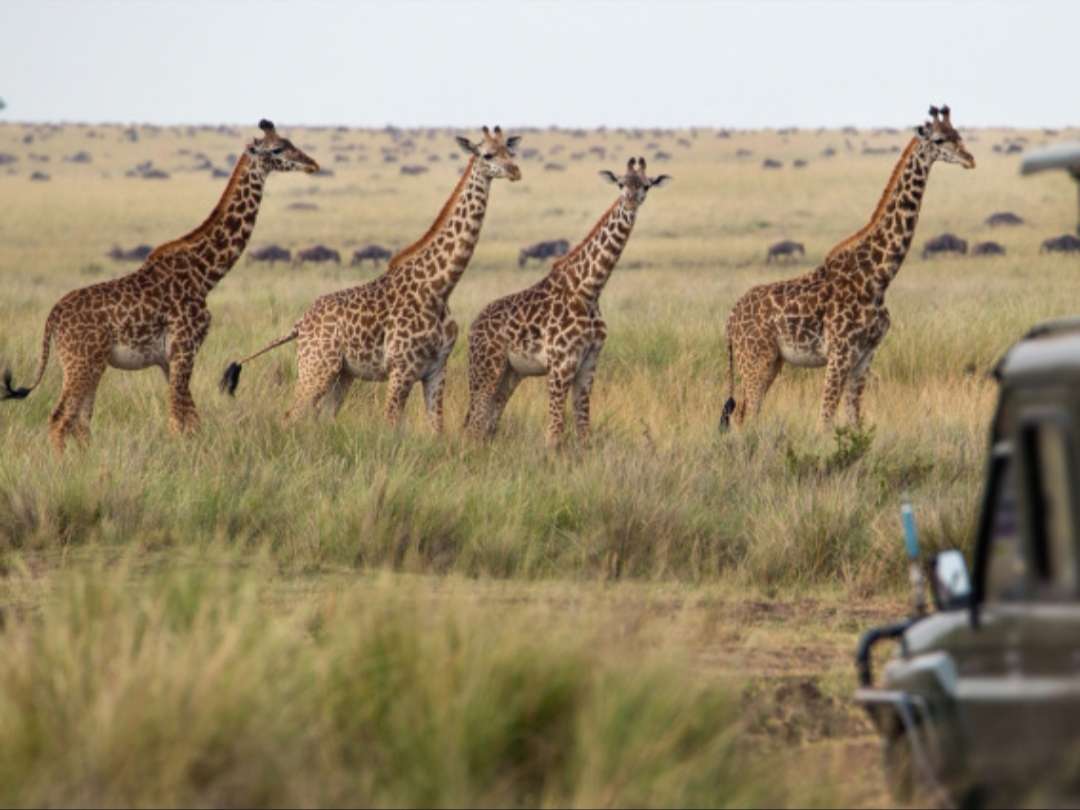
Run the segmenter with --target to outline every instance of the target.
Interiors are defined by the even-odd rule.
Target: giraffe
[[[513,158],[520,136],[504,137],[500,127],[483,128],[483,139],[477,143],[458,136],[457,143],[469,157],[467,167],[429,230],[419,240],[392,258],[383,274],[366,284],[319,297],[288,333],[254,354],[228,366],[221,380],[222,391],[234,394],[243,364],[281,345],[297,340],[298,376],[293,402],[285,416],[288,421],[325,406],[336,416],[353,380],[389,381],[384,413],[390,425],[398,425],[413,385],[422,382],[428,424],[436,434],[443,430],[443,397],[447,360],[456,342],[459,327],[449,314],[448,299],[469,263],[482,229],[492,179],[505,178],[516,182],[522,175]]]
[[[199,428],[198,414],[189,389],[196,354],[208,332],[211,318],[206,302],[208,294],[238,260],[253,230],[267,176],[273,171],[318,171],[317,163],[277,132],[272,122],[264,119],[259,125],[264,137],[254,139],[240,156],[220,200],[204,223],[186,235],[157,247],[138,270],[122,277],[75,290],[60,298],[47,317],[36,378],[30,387],[14,389],[10,370],[5,371],[3,399],[24,399],[41,382],[48,362],[51,343],[55,341],[63,371],[63,386],[60,399],[50,418],[50,436],[57,451],[62,453],[68,436],[88,440],[96,392],[107,365],[122,370],[138,370],[153,366],[163,369],[170,389],[169,420],[173,432],[186,433]]]
[[[868,224],[835,246],[816,270],[794,279],[754,287],[735,304],[727,323],[729,394],[722,411],[720,427],[726,429],[732,416],[740,426],[748,414],[757,415],[766,393],[785,362],[798,366],[826,367],[826,379],[820,413],[820,427],[829,428],[843,394],[848,420],[857,425],[861,422],[861,399],[872,358],[890,326],[890,316],[884,304],[885,292],[901,266],[911,244],[931,166],[937,159],[972,169],[976,163],[951,123],[949,106],[929,107],[931,119],[917,127],[894,169]],[[736,398],[736,371],[742,388]]]
[[[647,177],[645,158],[629,159],[626,174],[620,177],[609,171],[599,173],[606,181],[616,184],[622,192],[580,244],[553,265],[546,277],[527,289],[496,300],[485,307],[469,329],[469,378],[470,400],[465,429],[475,438],[492,436],[505,405],[524,376],[548,376],[549,418],[546,435],[548,447],[558,446],[563,436],[566,397],[572,387],[577,436],[584,441],[588,437],[590,395],[597,361],[606,337],[606,325],[600,314],[599,297],[628,240],[639,209],[650,189],[669,182],[670,176]]]

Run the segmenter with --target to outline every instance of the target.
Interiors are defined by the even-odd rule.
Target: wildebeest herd
[[[927,259],[938,256],[951,254],[964,256],[969,255],[978,257],[1001,256],[1007,255],[1005,247],[998,242],[990,240],[977,242],[969,248],[968,241],[952,233],[946,232],[927,240],[923,245],[922,258]],[[793,259],[806,256],[803,244],[790,240],[782,240],[771,245],[767,250],[766,259],[767,264],[784,258]],[[1041,243],[1040,253],[1071,253],[1080,252],[1080,237],[1067,233],[1060,236],[1048,238]],[[1012,211],[1000,211],[992,214],[986,218],[985,223],[988,227],[994,228],[1023,225],[1026,221]]]

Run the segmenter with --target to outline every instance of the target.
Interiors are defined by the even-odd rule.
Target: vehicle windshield
[[[998,480],[991,483],[996,496],[990,507],[992,514],[990,520],[990,541],[987,547],[986,592],[987,601],[1010,601],[1024,598],[1028,591],[1028,566],[1027,557],[1022,546],[1016,490],[1016,474],[1014,461],[1010,456],[1000,460],[993,471]]]
[[[1075,517],[1072,497],[1071,438],[1063,420],[1048,418],[1035,421],[1023,428],[1021,436],[1027,470],[1030,519],[1032,534],[1032,561],[1038,575],[1038,597],[1050,599],[1076,598],[1076,584]]]

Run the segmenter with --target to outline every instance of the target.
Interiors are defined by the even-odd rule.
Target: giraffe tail
[[[736,408],[736,401],[734,398],[734,393],[735,381],[734,372],[733,351],[731,343],[729,338],[728,345],[728,365],[729,369],[728,384],[728,397],[724,404],[720,418],[719,427],[720,431],[726,431],[730,425],[730,419]]]
[[[239,380],[243,364],[296,339],[299,334],[295,326],[292,331],[255,353],[239,361],[230,363],[219,382],[219,389],[230,396],[234,396]]]
[[[55,321],[51,312],[46,323],[37,373],[33,383],[27,387],[14,388],[13,377],[10,369],[5,370],[3,376],[3,389],[0,393],[0,400],[19,399],[24,399],[39,385],[44,375],[49,359],[51,342],[55,328]]]

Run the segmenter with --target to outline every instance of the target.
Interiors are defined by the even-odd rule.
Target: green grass
[[[545,451],[546,389],[537,379],[522,383],[492,444],[468,443],[460,428],[467,405],[465,339],[449,358],[446,436],[430,436],[414,396],[400,431],[382,422],[383,385],[356,384],[338,420],[282,425],[296,370],[292,345],[249,364],[235,400],[216,391],[225,364],[281,336],[318,295],[372,278],[372,269],[237,266],[208,299],[214,320],[192,380],[204,430],[188,440],[168,435],[161,373],[106,373],[98,396],[91,444],[55,458],[45,425],[61,384],[55,356],[41,387],[26,401],[0,403],[0,647],[0,803],[28,805],[138,804],[786,804],[882,802],[871,730],[850,704],[852,647],[862,628],[897,615],[906,580],[897,509],[902,493],[913,499],[925,548],[970,547],[996,390],[986,371],[1034,321],[1076,311],[1076,260],[1038,254],[1040,240],[1074,228],[1074,189],[1065,177],[1018,178],[1016,160],[989,151],[1002,132],[967,132],[979,169],[934,168],[912,253],[887,295],[893,326],[875,359],[864,403],[866,430],[823,435],[815,427],[823,374],[786,368],[769,394],[761,420],[725,436],[716,429],[728,382],[723,326],[734,301],[753,285],[804,272],[869,216],[895,159],[845,152],[838,132],[740,132],[727,139],[690,133],[525,133],[545,157],[523,163],[521,184],[496,183],[477,253],[450,302],[463,334],[484,304],[535,281],[539,270],[514,270],[519,247],[544,238],[580,239],[613,198],[594,172],[663,147],[674,184],[651,195],[601,302],[610,332],[593,388],[593,442]],[[47,311],[68,290],[131,270],[102,257],[113,244],[159,243],[191,230],[213,206],[224,182],[184,170],[202,150],[218,165],[251,135],[147,129],[131,144],[112,126],[40,132],[27,148],[22,125],[0,124],[0,149],[21,158],[0,181],[12,205],[0,222],[0,361],[23,385],[33,372]],[[372,241],[400,248],[425,231],[457,178],[450,133],[417,134],[409,163],[440,153],[429,174],[409,179],[378,159],[387,133],[321,130],[287,133],[327,166],[343,145],[352,147],[331,178],[272,177],[252,244],[356,246]],[[918,259],[922,241],[945,230],[1006,244],[1001,259]],[[766,246],[784,237],[806,242],[807,261],[795,266],[764,265]],[[127,179],[123,170],[147,158],[173,173],[165,183]],[[51,183],[29,183],[28,151],[50,154]],[[982,220],[1008,208],[1032,224],[991,232]],[[807,169],[761,172],[763,157],[811,159]],[[608,148],[607,160],[568,158],[594,142]],[[559,144],[565,173],[541,170]],[[94,153],[91,165],[60,160],[82,147]],[[871,145],[899,144],[905,137],[861,134]],[[318,203],[315,212],[288,209],[295,200]]]

